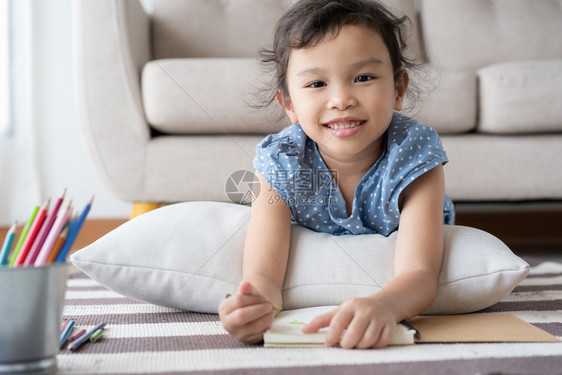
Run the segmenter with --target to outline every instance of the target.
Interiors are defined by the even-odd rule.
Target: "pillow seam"
[[[210,279],[215,280],[221,281],[233,285],[237,285],[237,284],[214,277],[202,275],[192,272],[181,271],[169,269],[155,268],[151,267],[134,265],[126,264],[114,264],[99,262],[91,261],[85,262],[77,260],[72,263],[83,263],[97,265],[113,267],[119,267],[133,269],[139,269],[166,272],[170,272],[187,275],[194,276],[198,276]],[[81,269],[82,272],[86,273],[86,272]]]
[[[456,279],[442,284],[438,284],[438,287],[444,286],[458,282],[459,282],[471,279],[477,279],[490,276],[501,273],[520,273],[525,270],[529,269],[530,268],[525,266],[523,270],[502,270],[496,271],[489,273],[476,276],[469,276],[462,278]]]

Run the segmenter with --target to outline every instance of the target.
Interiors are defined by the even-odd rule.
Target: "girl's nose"
[[[328,109],[332,109],[345,110],[358,104],[358,102],[353,94],[351,89],[346,87],[334,87],[331,93],[329,100],[327,104],[328,105]]]

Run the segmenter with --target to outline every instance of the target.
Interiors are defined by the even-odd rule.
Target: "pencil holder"
[[[0,267],[0,374],[20,374],[24,373],[47,374],[54,372],[57,368],[56,355],[60,350],[59,338],[64,304],[64,298],[68,268],[68,263],[62,263],[38,267],[20,267],[16,268]]]

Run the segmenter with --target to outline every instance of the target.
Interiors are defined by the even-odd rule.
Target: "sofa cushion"
[[[254,57],[257,51],[266,44],[277,21],[286,10],[290,7],[291,1],[279,0],[240,0],[236,1],[222,0],[191,0],[187,1],[153,0],[152,30],[153,52],[155,58],[208,57]]]
[[[297,0],[192,0],[186,1],[152,0],[152,28],[153,54],[156,59],[191,57],[255,57],[258,50],[267,46],[277,21]],[[414,27],[409,41],[410,51],[417,54],[420,47],[414,0],[383,0],[393,13],[399,15],[405,14],[412,20]]]
[[[562,142],[562,133],[554,134],[525,134],[514,136],[501,136],[473,133],[461,135],[446,135],[441,138],[450,161],[444,168],[447,192],[453,201],[515,201],[551,199],[558,200],[562,199],[562,160],[560,153]]]
[[[282,117],[282,111],[272,116],[271,111],[251,109],[251,104],[256,102],[256,97],[261,81],[259,68],[255,59],[247,58],[199,58],[195,59],[175,59],[153,60],[146,64],[142,73],[142,96],[147,120],[152,127],[162,132],[170,134],[213,134],[246,133],[267,134],[277,132],[290,123],[287,117]]]
[[[508,0],[423,0],[420,7],[422,32],[430,60],[434,63],[448,69],[468,69],[475,70],[494,63],[518,60],[549,59],[562,59],[562,44],[559,37],[562,33],[562,8],[559,0]]]
[[[482,132],[506,134],[513,133],[562,131],[562,59],[560,60],[546,60],[511,62],[494,64],[478,70],[480,107],[480,118],[478,130]]]
[[[427,70],[427,75],[421,74],[421,85],[424,89],[419,102],[414,105],[412,110],[405,111],[404,113],[415,118],[419,121],[434,128],[440,134],[456,134],[463,133],[476,129],[476,114],[477,108],[476,89],[477,81],[474,72],[470,71],[438,69],[434,67]]]
[[[127,296],[166,306],[193,311],[215,313],[225,294],[235,292],[242,277],[242,251],[251,209],[246,206],[215,202],[187,202],[164,207],[137,217],[71,256],[72,263],[91,277],[107,287]],[[388,237],[380,235],[334,236],[293,225],[291,235],[290,253],[283,291],[283,308],[288,309],[321,305],[337,305],[350,298],[375,293],[393,277],[394,248],[397,232]],[[438,283],[437,297],[427,313],[463,313],[484,308],[506,296],[528,274],[529,266],[514,254],[498,239],[480,230],[457,226],[445,226],[444,257]]]

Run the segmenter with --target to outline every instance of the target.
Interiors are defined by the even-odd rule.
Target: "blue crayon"
[[[70,335],[75,325],[75,322],[72,320],[70,320],[67,324],[66,326],[61,333],[59,338],[60,342],[60,345],[62,348],[67,339]]]

